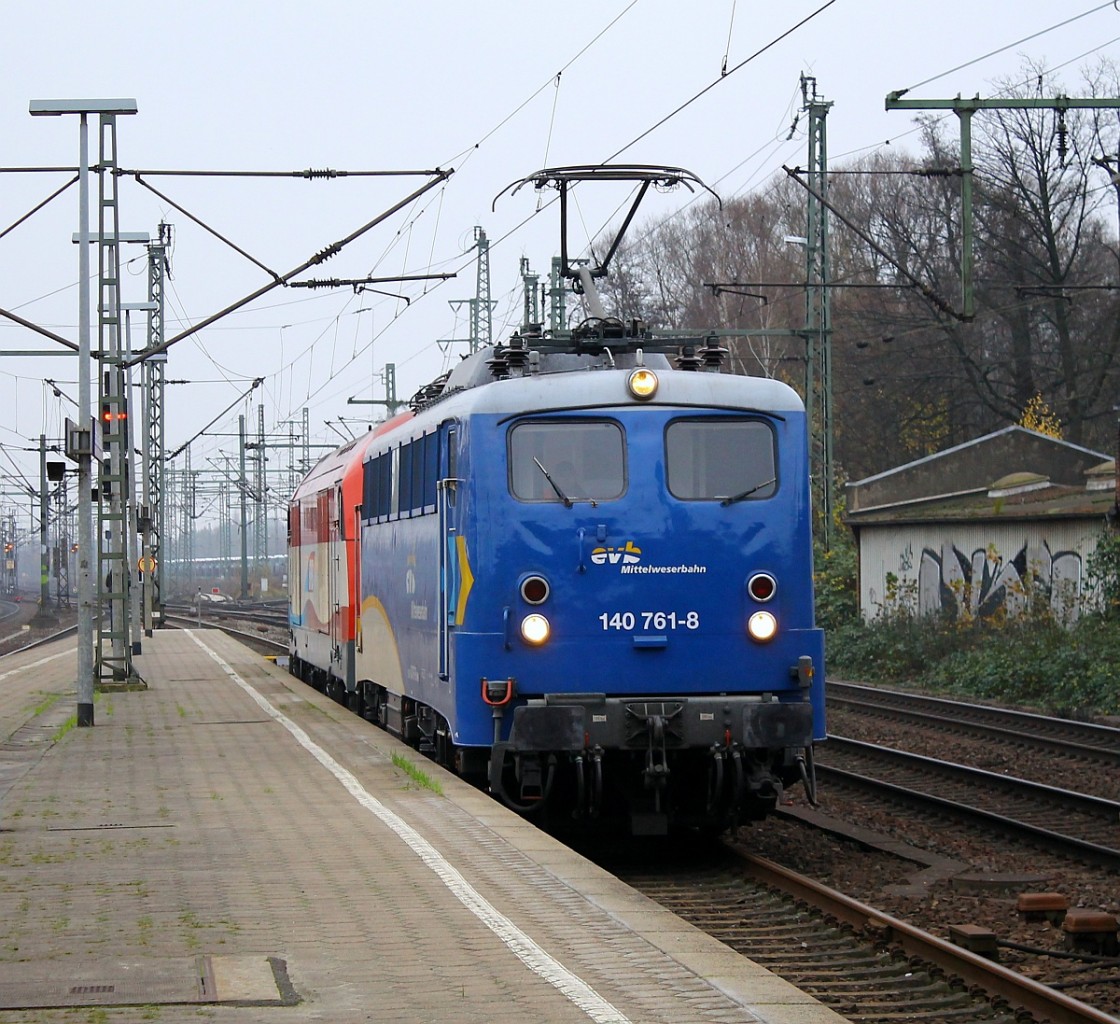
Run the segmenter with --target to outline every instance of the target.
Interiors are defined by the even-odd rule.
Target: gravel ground
[[[37,602],[31,599],[26,599],[21,602],[16,616],[0,624],[0,655],[12,652],[36,640],[41,639],[75,624],[76,620],[76,608],[56,610],[53,606],[48,607],[46,616],[37,616],[38,608]]]

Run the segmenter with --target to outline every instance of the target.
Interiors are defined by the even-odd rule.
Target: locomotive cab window
[[[776,448],[774,431],[766,422],[755,419],[690,419],[671,422],[666,430],[666,460],[668,488],[672,495],[683,500],[719,500],[729,504],[743,500],[764,499],[773,495],[777,488]]]
[[[619,498],[626,490],[626,464],[623,432],[619,424],[611,421],[567,420],[563,421],[528,421],[514,425],[508,434],[509,480],[511,493],[520,500],[534,502],[557,502],[569,505],[577,501],[598,501]]]

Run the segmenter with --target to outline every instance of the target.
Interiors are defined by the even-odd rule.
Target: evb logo
[[[599,565],[610,564],[619,564],[628,565],[640,563],[641,557],[641,549],[635,545],[632,541],[628,540],[623,546],[615,547],[601,546],[593,549],[590,556],[592,563]]]

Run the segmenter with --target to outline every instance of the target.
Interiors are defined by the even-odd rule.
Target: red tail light
[[[767,573],[757,573],[750,577],[747,587],[748,592],[753,599],[760,602],[766,602],[772,599],[776,592],[777,585],[774,577]]]

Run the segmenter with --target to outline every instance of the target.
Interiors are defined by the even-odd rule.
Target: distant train
[[[813,799],[813,744],[825,738],[823,637],[814,624],[807,426],[801,398],[780,381],[721,373],[722,349],[704,339],[658,341],[640,325],[603,318],[558,338],[531,331],[469,357],[414,400],[412,408],[321,459],[290,500],[290,670],[458,773],[484,784],[510,807],[558,823],[619,824],[643,835],[684,828],[714,831],[767,815],[787,787],[802,781]]]

